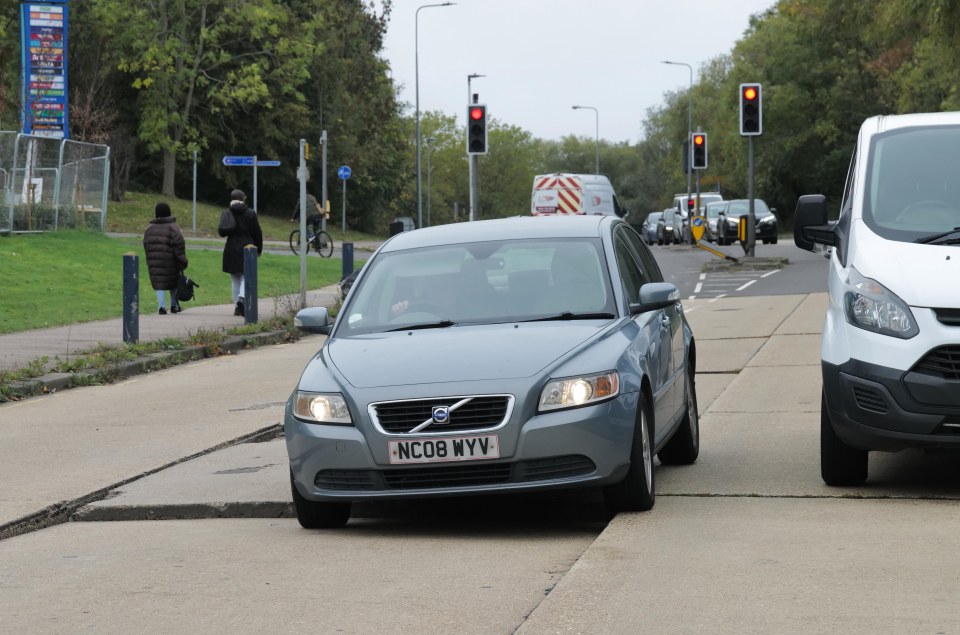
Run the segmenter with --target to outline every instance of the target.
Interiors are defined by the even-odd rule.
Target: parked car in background
[[[726,202],[719,212],[723,218],[723,222],[718,222],[718,245],[731,244],[738,241],[738,236],[740,217],[749,214],[749,199],[737,199]],[[761,241],[765,244],[776,244],[778,240],[778,224],[776,216],[762,199],[754,199],[754,211],[756,220],[755,231],[755,241]]]
[[[662,211],[655,211],[647,215],[642,224],[640,230],[641,237],[643,238],[647,245],[651,245],[658,241],[657,230],[657,225],[663,213]]]
[[[718,235],[718,221],[720,212],[727,203],[723,201],[714,201],[707,204],[705,208],[705,222],[703,240],[716,243]]]
[[[657,245],[668,245],[681,242],[682,234],[682,220],[678,211],[672,208],[667,208],[662,212],[657,225]]]
[[[392,236],[366,263],[334,322],[325,307],[304,308],[295,317],[300,330],[326,335],[285,405],[284,428],[294,506],[300,524],[307,528],[338,527],[348,522],[353,502],[537,491],[600,486],[609,510],[648,511],[655,504],[655,455],[662,464],[691,464],[698,458],[699,426],[695,385],[695,342],[675,285],[666,283],[654,257],[635,230],[615,215],[570,215],[546,221],[528,216],[429,227]]]

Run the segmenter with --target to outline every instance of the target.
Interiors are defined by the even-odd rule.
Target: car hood
[[[350,384],[359,388],[366,388],[444,382],[523,378],[534,375],[568,352],[602,332],[610,320],[590,321],[478,325],[385,333],[346,338],[334,338],[327,342],[328,359]],[[324,363],[317,357],[310,365]],[[304,375],[309,375],[312,370],[309,366]]]
[[[864,276],[880,282],[910,306],[938,308],[960,308],[960,286],[952,282],[960,278],[960,245],[928,245],[887,240],[862,227],[863,231],[856,237],[858,244],[852,265]]]

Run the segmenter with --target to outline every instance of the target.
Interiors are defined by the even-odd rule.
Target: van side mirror
[[[826,197],[819,194],[802,196],[798,199],[794,222],[794,238],[796,246],[809,251],[813,251],[815,244],[839,247],[839,238],[836,232],[836,221],[832,222],[827,221]]]

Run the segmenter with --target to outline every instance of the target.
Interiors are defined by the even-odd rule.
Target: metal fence
[[[9,132],[0,132],[0,185],[2,189],[2,209],[0,213],[0,231],[14,232],[51,231],[67,228],[83,228],[104,231],[106,224],[109,178],[109,146]]]

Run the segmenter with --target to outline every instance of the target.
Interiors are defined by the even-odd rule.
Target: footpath
[[[9,371],[23,368],[44,358],[48,359],[48,365],[58,359],[66,363],[101,345],[118,346],[123,344],[123,320],[118,318],[0,335],[0,369]],[[246,318],[234,315],[235,304],[192,306],[184,302],[184,310],[178,314],[161,315],[154,313],[140,314],[138,320],[139,342],[154,342],[170,338],[186,340],[196,333],[223,331],[244,326]],[[149,360],[136,360],[117,370],[120,375],[129,376],[186,359],[195,359],[206,355],[202,346],[190,349],[153,355]],[[49,373],[36,378],[9,384],[19,393],[33,394],[70,388],[75,381],[74,373]],[[287,314],[299,301],[299,295],[258,299],[258,320],[265,320],[279,314]],[[277,341],[281,334],[273,333],[260,333],[255,335],[226,338],[219,346],[233,352],[247,346]],[[334,307],[341,295],[337,284],[307,292],[306,305]]]

